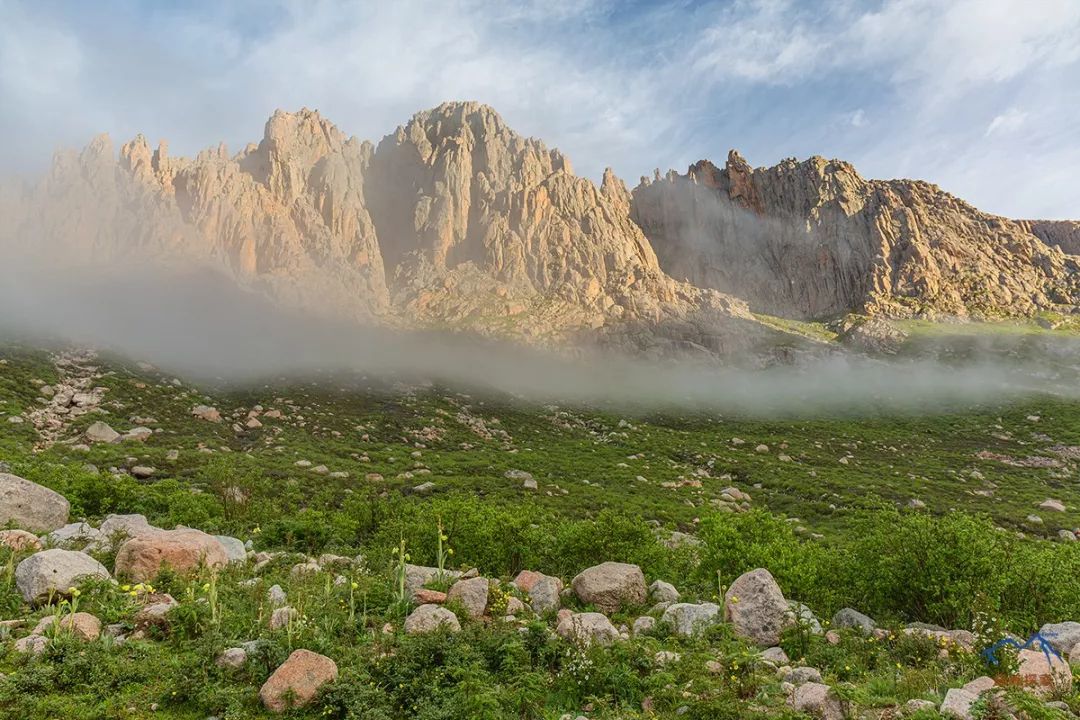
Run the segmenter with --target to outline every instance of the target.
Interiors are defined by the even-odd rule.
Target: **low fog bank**
[[[391,380],[430,381],[472,391],[490,389],[538,402],[576,403],[634,409],[697,409],[767,415],[807,415],[826,412],[926,411],[973,402],[999,401],[1034,393],[1079,397],[1076,374],[1062,374],[1060,358],[1080,358],[1080,343],[1053,348],[1054,362],[977,359],[949,365],[930,360],[880,361],[829,351],[795,365],[758,370],[736,369],[685,362],[655,363],[584,350],[573,358],[467,336],[367,328],[288,312],[212,273],[196,269],[152,270],[147,266],[71,271],[25,263],[0,263],[0,333],[58,339],[150,362],[168,372],[197,381],[220,379],[232,383],[261,382],[274,377],[345,371]]]

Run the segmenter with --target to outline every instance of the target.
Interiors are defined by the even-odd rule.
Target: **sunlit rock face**
[[[693,165],[684,176],[673,172],[646,180],[633,190],[632,215],[656,249],[662,268],[673,277],[743,297],[756,310],[794,317],[824,318],[854,311],[895,316],[930,315],[1028,315],[1043,309],[1073,310],[1080,301],[1080,258],[1062,251],[1076,251],[1064,228],[1050,229],[986,214],[927,182],[866,180],[848,163],[816,157],[800,162],[788,159],[773,167],[753,168],[734,150],[722,169],[705,160]],[[1053,248],[1045,240],[1055,233],[1062,238]]]
[[[576,176],[563,154],[513,132],[491,108],[477,103],[448,103],[417,115],[375,146],[347,136],[314,111],[276,112],[267,122],[263,139],[233,155],[222,145],[191,158],[169,156],[165,142],[153,151],[142,135],[121,146],[118,156],[106,135],[95,139],[81,154],[59,152],[48,175],[32,187],[7,186],[0,194],[7,218],[4,245],[61,259],[73,268],[135,259],[194,264],[225,273],[240,285],[287,307],[398,326],[451,328],[557,343],[588,333],[619,338],[628,328],[675,327],[678,341],[719,347],[723,321],[753,322],[743,302],[673,280],[663,272],[648,241],[630,217],[630,193],[609,170],[600,186]]]

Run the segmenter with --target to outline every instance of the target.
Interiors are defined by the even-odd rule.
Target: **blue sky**
[[[275,108],[316,107],[348,133],[376,141],[417,111],[451,99],[475,99],[492,104],[517,131],[539,137],[568,154],[578,173],[597,179],[610,164],[631,186],[654,168],[684,170],[700,157],[721,161],[735,147],[755,166],[817,154],[851,160],[865,177],[914,177],[931,181],[989,211],[1017,217],[1080,218],[1080,0],[742,0],[646,2],[590,0],[331,2],[137,2],[0,1],[0,169],[40,171],[57,145],[82,146],[92,135],[106,130],[120,143],[139,131],[185,155],[223,139],[233,150],[261,137],[263,123]]]

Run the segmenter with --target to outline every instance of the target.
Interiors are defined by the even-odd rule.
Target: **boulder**
[[[102,625],[99,619],[90,613],[81,612],[64,615],[60,622],[60,633],[69,633],[77,639],[89,642],[95,640],[101,635]],[[48,615],[41,619],[33,631],[32,635],[47,635],[52,631],[56,621],[56,615]]]
[[[70,588],[89,578],[110,579],[110,574],[105,567],[85,553],[60,549],[49,549],[32,555],[21,562],[16,569],[15,575],[16,585],[24,600],[30,603],[46,601],[52,596],[66,596]]]
[[[12,530],[0,530],[0,544],[9,548],[14,552],[33,551],[39,551],[42,547],[41,542],[37,536],[30,532],[23,530],[14,529]]]
[[[151,525],[143,514],[109,514],[102,523],[98,530],[100,536],[99,545],[110,547],[116,543],[145,534],[162,531]]]
[[[1038,632],[1059,654],[1064,654],[1080,643],[1080,622],[1069,621],[1065,622],[1044,624]]]
[[[0,472],[0,526],[13,524],[24,530],[36,533],[47,533],[67,524],[70,507],[68,501],[61,495],[52,490],[12,474]]]
[[[819,620],[810,608],[806,605],[800,602],[789,600],[788,604],[792,617],[793,623],[800,623],[806,627],[811,633],[821,635],[823,630]]]
[[[724,601],[724,619],[732,623],[735,633],[762,647],[770,647],[778,644],[782,631],[793,624],[794,620],[788,604],[779,587],[768,570],[759,568],[742,575],[734,581],[725,594]]]
[[[165,626],[168,622],[168,614],[180,604],[167,593],[156,597],[156,601],[143,606],[134,616],[134,621],[137,627],[141,629],[151,626]]]
[[[910,699],[903,706],[905,716],[908,715],[913,715],[920,712],[926,712],[935,710],[936,706],[934,702],[923,699]]]
[[[477,619],[483,616],[487,606],[489,586],[488,579],[481,577],[458,580],[450,589],[447,595],[447,602],[456,602],[461,604],[470,618]]]
[[[274,584],[267,590],[267,599],[271,606],[275,608],[284,606],[287,602],[287,596],[284,590],[278,584]]]
[[[765,649],[761,654],[762,661],[770,663],[776,666],[786,665],[789,662],[789,658],[784,650],[778,646]]]
[[[455,614],[447,608],[432,604],[418,606],[404,621],[404,632],[409,635],[418,635],[430,633],[441,629],[445,629],[450,632],[460,632],[460,624]]]
[[[650,632],[655,626],[657,621],[654,617],[646,615],[638,617],[633,623],[632,628],[633,634],[638,635]]]
[[[621,607],[643,605],[647,599],[647,590],[643,573],[637,565],[614,562],[605,562],[580,572],[572,581],[571,586],[578,599],[585,603],[592,604],[604,612],[610,613],[618,611]]]
[[[565,639],[585,645],[595,644],[605,646],[610,645],[620,637],[618,631],[606,616],[601,613],[593,612],[571,614],[563,618],[557,625],[556,632]]]
[[[218,535],[212,536],[220,543],[225,551],[228,563],[233,564],[246,562],[247,557],[247,551],[243,542],[236,538],[228,536]]]
[[[298,649],[293,652],[283,664],[279,666],[260,688],[259,697],[265,707],[272,712],[280,713],[292,708],[300,708],[311,702],[325,685],[337,679],[338,671],[336,663],[328,657],[303,649]]]
[[[1025,649],[1019,651],[1017,676],[1023,685],[1032,689],[1041,694],[1049,694],[1056,690],[1061,690],[1067,693],[1071,691],[1072,685],[1072,671],[1067,661],[1050,652],[1045,652],[1041,649]]]
[[[123,435],[122,439],[126,441],[144,442],[153,436],[153,430],[149,428],[140,426],[132,429]]]
[[[413,602],[419,604],[444,604],[447,599],[447,594],[439,591],[423,588],[413,594]]]
[[[875,628],[876,624],[870,617],[851,608],[843,608],[835,614],[832,620],[832,624],[834,628],[854,628],[859,630],[865,634],[872,632]]]
[[[649,599],[652,603],[667,602],[673,603],[678,601],[680,595],[677,589],[672,584],[660,580],[656,580],[648,587]]]
[[[222,544],[212,536],[194,529],[178,529],[169,531],[162,530],[137,536],[126,541],[120,547],[116,555],[115,570],[117,577],[126,577],[138,582],[152,580],[165,565],[181,574],[190,573],[203,566],[212,567],[224,567],[229,561]]]
[[[102,539],[99,531],[87,523],[83,522],[67,524],[49,533],[44,539],[49,546],[62,547],[87,543],[96,543]]]
[[[216,408],[201,404],[193,407],[191,411],[192,416],[199,419],[211,422],[219,423],[223,420],[220,413]]]
[[[820,720],[843,720],[845,716],[843,706],[839,699],[829,686],[816,682],[809,682],[795,687],[788,699],[789,706],[797,712],[804,713]]]
[[[958,720],[973,720],[972,706],[977,699],[977,695],[960,688],[952,688],[947,691],[944,699],[939,709],[939,713],[946,718],[954,718]]]
[[[272,611],[268,624],[270,630],[278,630],[283,629],[289,626],[290,622],[299,617],[299,612],[290,606],[283,606],[277,608]]]
[[[996,684],[993,678],[986,676],[981,676],[963,685],[962,689],[974,695],[978,696],[987,691],[993,688]]]
[[[561,605],[561,594],[564,588],[562,580],[556,577],[544,575],[532,585],[529,591],[530,605],[534,613],[541,615],[548,612],[557,611]]]
[[[222,652],[215,660],[215,664],[219,667],[224,668],[237,669],[244,666],[247,662],[248,658],[248,653],[243,647],[231,647]]]
[[[40,654],[44,652],[48,643],[48,639],[44,636],[40,635],[29,635],[16,641],[14,645],[14,650],[19,653],[34,655]]]
[[[406,572],[406,589],[409,595],[413,595],[417,591],[438,578],[440,573],[439,568],[406,564],[405,568]],[[461,577],[461,571],[445,569],[441,573],[446,580],[455,580]]]
[[[84,435],[88,442],[108,444],[116,443],[120,441],[121,435],[110,426],[102,421],[97,421],[90,425],[85,432]]]
[[[676,634],[686,637],[693,637],[720,621],[720,607],[712,603],[693,604],[689,603],[676,603],[671,605],[664,611],[661,620],[671,625]]]
[[[816,668],[808,666],[799,666],[801,667],[788,668],[783,671],[782,680],[795,686],[799,686],[806,683],[820,683],[822,679],[820,671]]]
[[[512,582],[518,589],[524,592],[530,592],[533,586],[540,578],[545,576],[541,573],[529,570],[521,570]]]

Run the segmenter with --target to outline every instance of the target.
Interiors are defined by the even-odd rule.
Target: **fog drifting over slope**
[[[570,357],[461,335],[396,331],[321,320],[283,310],[205,270],[158,270],[149,265],[67,268],[63,263],[8,255],[0,258],[0,333],[50,338],[117,352],[187,378],[247,383],[285,376],[301,378],[313,373],[348,371],[410,381],[432,381],[462,388],[506,392],[531,401],[594,404],[630,409],[691,409],[771,415],[807,415],[825,412],[925,411],[960,403],[1003,400],[1039,391],[1076,398],[1080,340],[1063,338],[1041,345],[1038,358],[1012,361],[999,344],[982,359],[949,365],[931,359],[879,361],[823,348],[794,364],[766,368],[670,361],[655,363],[591,350]]]

